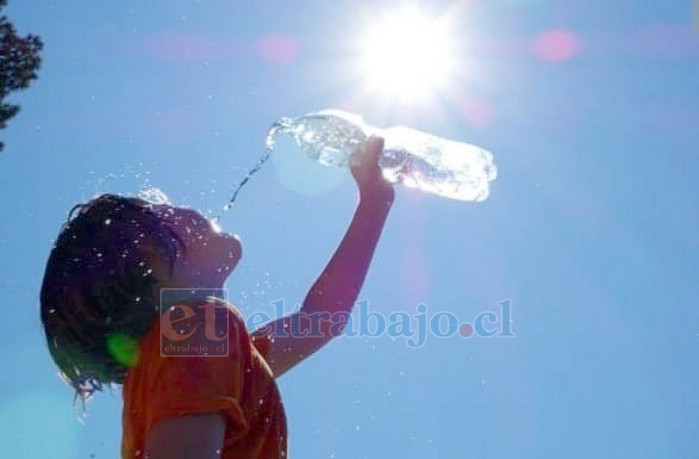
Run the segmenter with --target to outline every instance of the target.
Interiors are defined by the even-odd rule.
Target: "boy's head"
[[[204,217],[193,211],[137,199],[105,194],[73,209],[49,256],[41,291],[41,316],[50,352],[63,377],[84,400],[104,383],[122,383],[128,367],[137,360],[137,340],[152,326],[160,311],[159,290],[164,287],[220,287],[239,259],[241,251],[237,237],[217,232]]]

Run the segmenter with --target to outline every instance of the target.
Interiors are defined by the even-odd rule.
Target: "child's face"
[[[242,254],[242,247],[238,236],[219,231],[209,220],[194,210],[166,205],[158,205],[153,208],[165,222],[169,223],[184,245],[184,253],[175,261],[172,277],[169,282],[175,286],[185,288],[210,287],[220,287],[239,261]]]

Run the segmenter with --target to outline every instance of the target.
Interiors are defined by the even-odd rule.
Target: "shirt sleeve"
[[[263,358],[268,363],[269,349],[271,342],[271,334],[260,331],[250,335],[251,342],[257,351]]]
[[[150,368],[149,372],[152,376],[149,386],[151,417],[151,425],[168,418],[215,412],[221,412],[226,419],[227,431],[238,432],[234,437],[243,436],[249,427],[240,403],[240,399],[243,388],[243,379],[249,364],[250,342],[240,323],[233,314],[229,314],[229,329],[228,338],[229,352],[227,357],[203,356],[181,357],[161,356],[159,343],[151,361],[154,368]]]

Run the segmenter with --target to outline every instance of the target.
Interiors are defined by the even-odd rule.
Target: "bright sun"
[[[400,14],[388,16],[376,21],[367,33],[362,53],[362,64],[367,77],[369,90],[405,100],[411,100],[423,98],[431,94],[446,82],[452,70],[453,57],[449,34],[449,25],[444,18],[428,18],[413,9]]]

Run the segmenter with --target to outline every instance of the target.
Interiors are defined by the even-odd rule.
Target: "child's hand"
[[[378,161],[380,156],[383,151],[384,141],[382,137],[371,137],[365,146],[357,150],[350,158],[352,175],[359,188],[361,197],[371,197],[371,199],[384,199],[393,200],[394,192],[392,185],[384,179]]]

